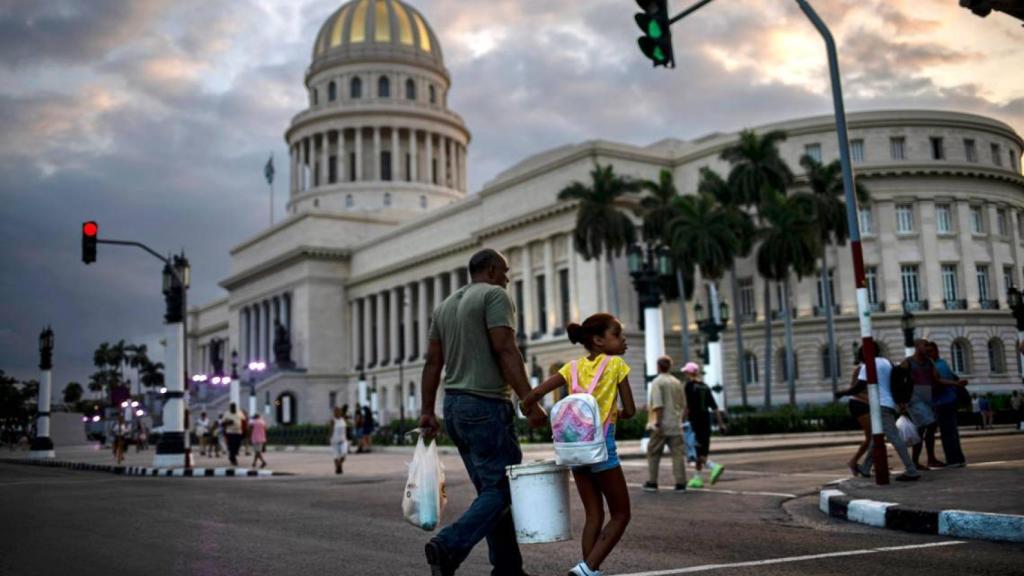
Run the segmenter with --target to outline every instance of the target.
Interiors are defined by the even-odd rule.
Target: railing
[[[772,320],[779,320],[783,319],[783,314],[781,310],[771,310],[771,316]],[[790,309],[791,317],[795,319],[797,316],[797,312],[796,308]]]
[[[981,309],[986,310],[997,310],[1000,308],[998,300],[989,299],[985,300],[980,300],[979,302]]]
[[[928,302],[927,300],[910,301],[904,300],[902,304],[905,311],[925,311],[929,309]]]
[[[757,321],[757,317],[756,313],[752,312],[746,313],[741,313],[738,319],[739,323],[743,324],[750,323],[754,323]]]
[[[873,303],[869,303],[869,308],[871,312],[885,312],[885,302],[875,302]]]
[[[813,316],[825,316],[827,311],[826,307],[822,306],[814,306],[813,311]],[[833,305],[833,315],[837,316],[842,314],[841,306],[837,305]]]
[[[967,303],[965,299],[944,299],[944,306],[946,310],[967,310]]]

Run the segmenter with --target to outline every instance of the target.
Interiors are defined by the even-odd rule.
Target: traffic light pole
[[[869,304],[859,226],[857,201],[854,189],[854,177],[852,168],[836,46],[831,32],[807,0],[794,0],[824,39],[828,60],[841,167],[848,228],[855,275],[857,302],[864,363],[866,368],[873,441],[873,460],[876,484],[883,485],[889,483],[889,472],[882,423],[877,371],[875,361],[876,349],[872,334],[871,312]],[[708,4],[713,0],[702,0],[670,19],[670,23],[674,23]]]

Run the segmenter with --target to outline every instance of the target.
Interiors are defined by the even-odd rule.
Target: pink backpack
[[[571,394],[557,403],[552,408],[550,418],[556,461],[559,465],[576,466],[595,464],[606,461],[608,457],[604,428],[598,404],[593,394],[611,358],[606,355],[599,365],[592,381],[587,389],[582,389],[579,384],[577,360],[571,363]]]

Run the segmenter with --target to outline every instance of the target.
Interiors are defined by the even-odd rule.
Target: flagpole
[[[270,226],[272,227],[274,223],[274,195],[273,176],[271,171],[271,174],[268,178],[270,189]],[[273,152],[271,152],[270,166],[273,167]]]

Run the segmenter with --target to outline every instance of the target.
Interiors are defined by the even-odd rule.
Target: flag
[[[271,155],[266,164],[264,170],[265,176],[268,184],[272,184],[274,175],[273,156]]]

